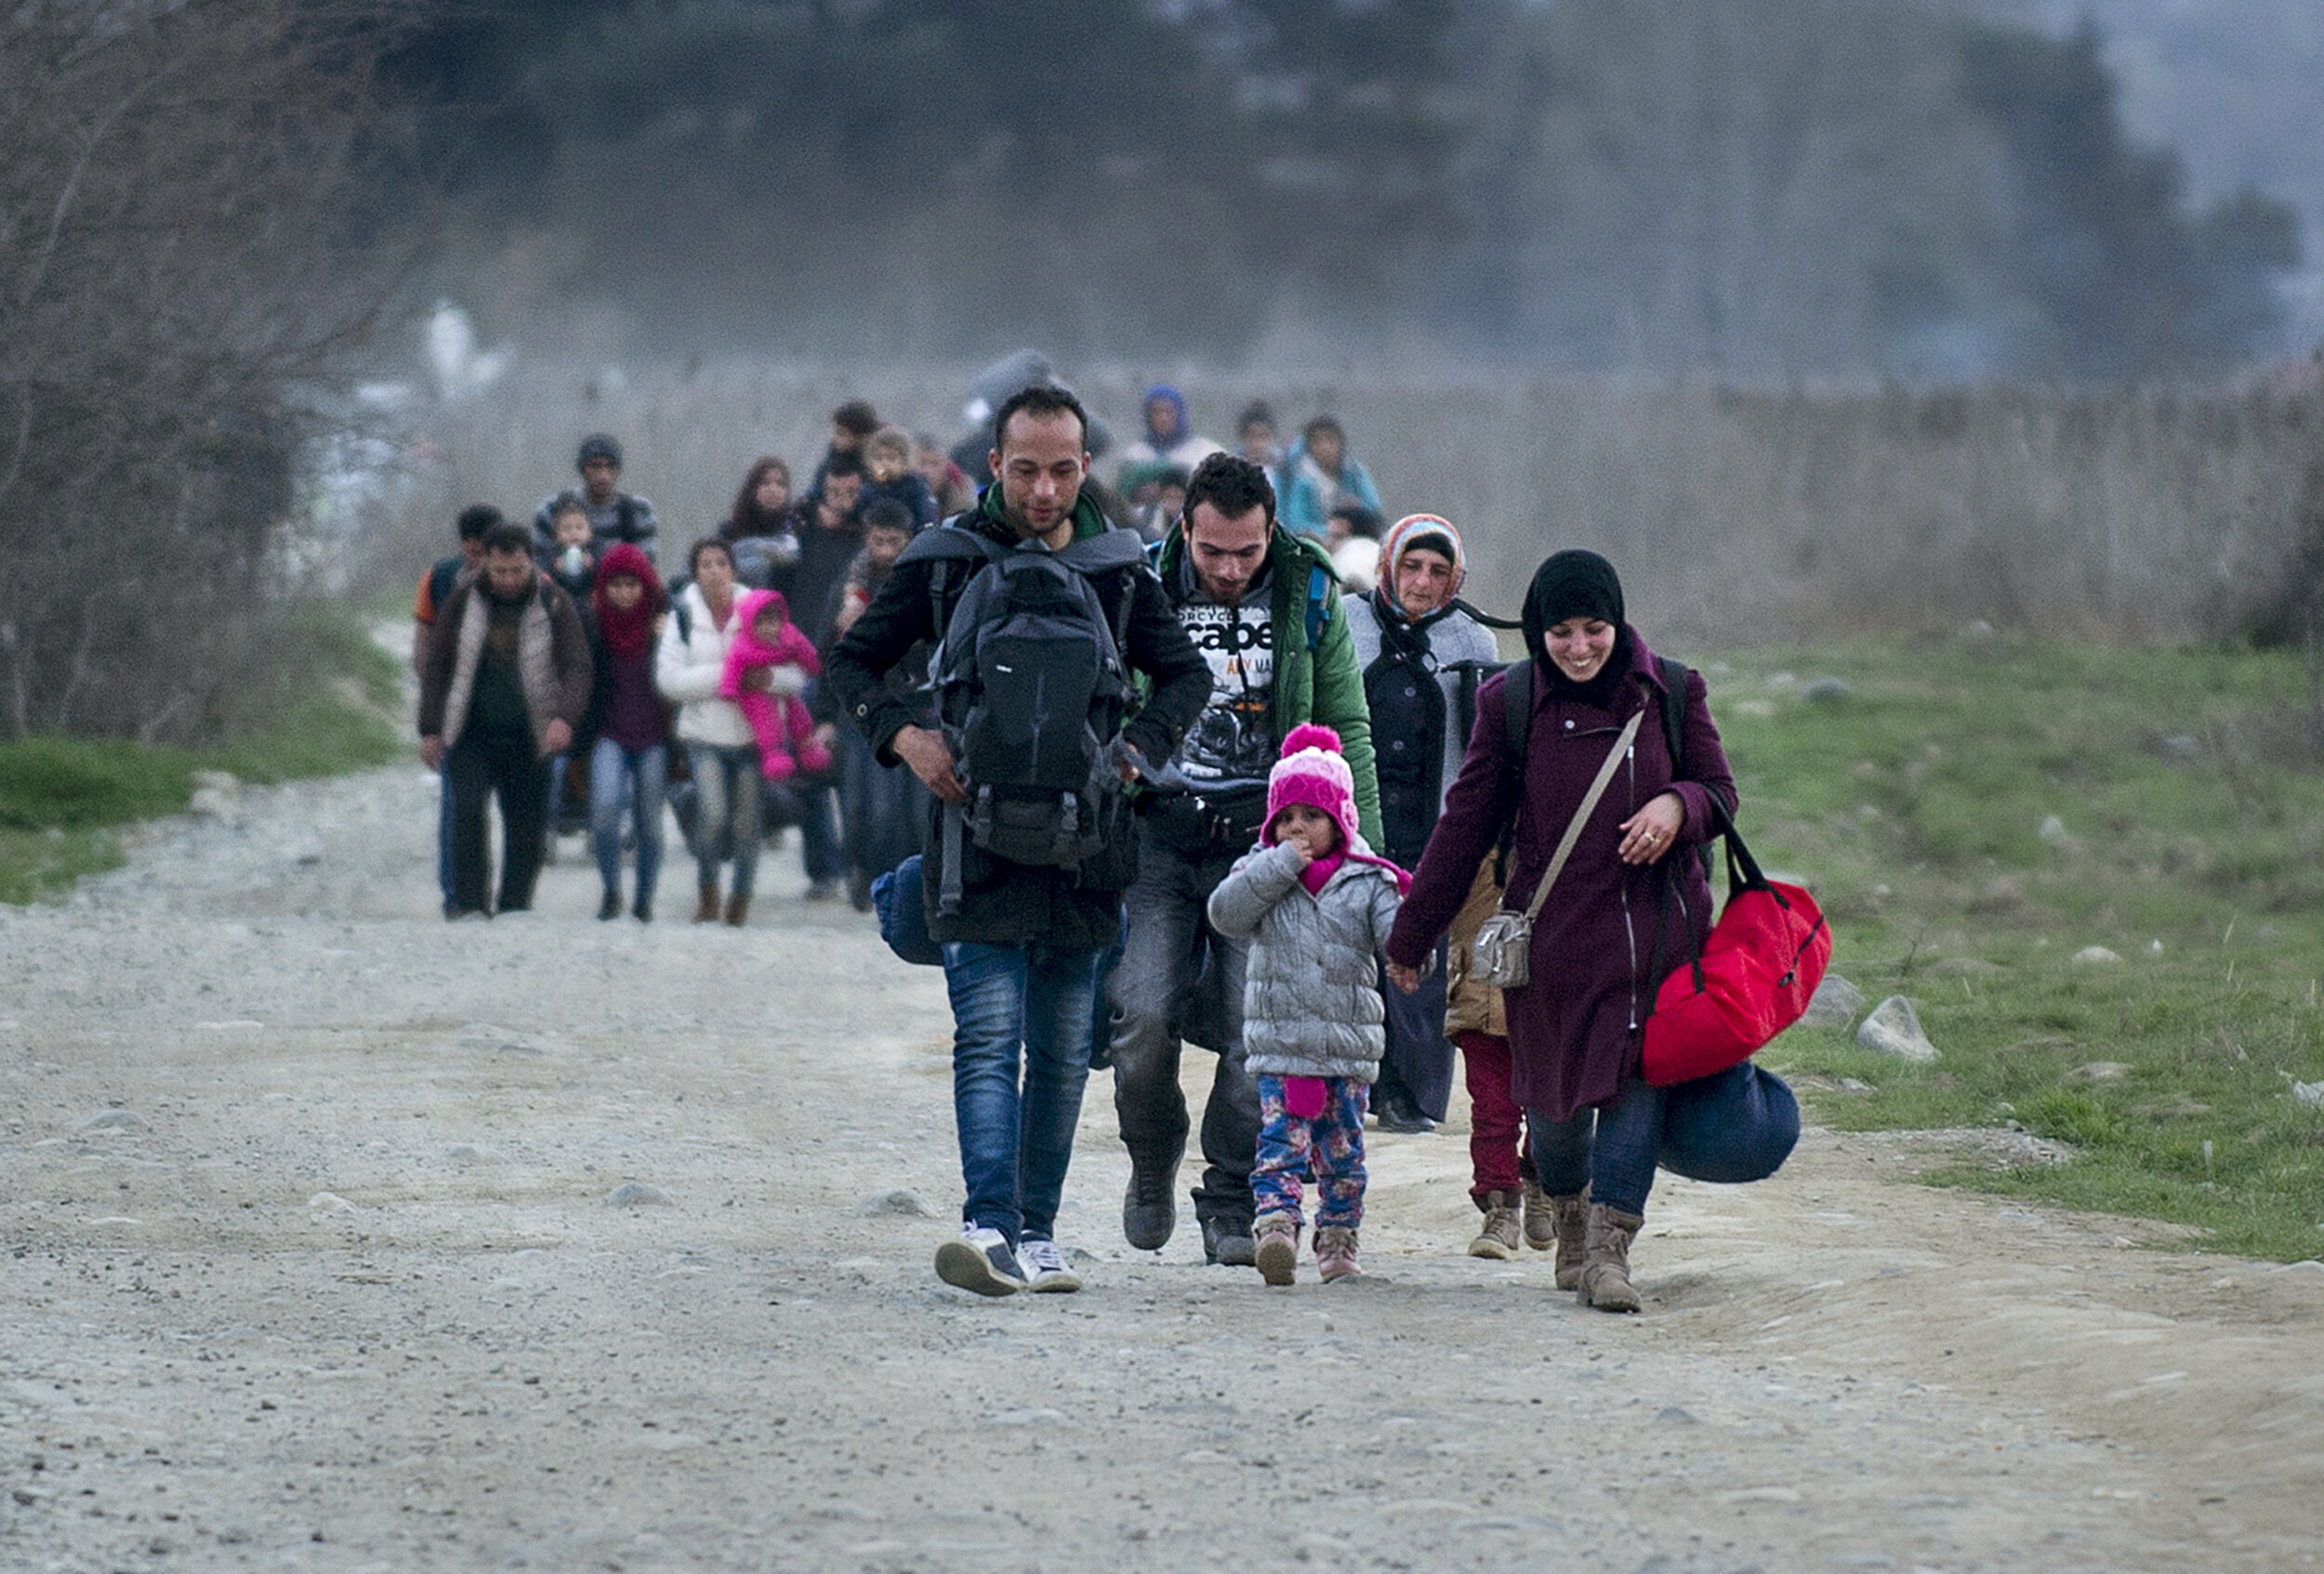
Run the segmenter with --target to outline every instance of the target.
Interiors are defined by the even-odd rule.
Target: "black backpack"
[[[439,617],[467,562],[463,556],[453,556],[440,560],[431,566],[429,576],[429,603]]]
[[[969,798],[944,809],[939,912],[959,911],[963,840],[1014,864],[1076,869],[1120,834],[1125,794],[1111,753],[1134,694],[1121,650],[1128,632],[1110,622],[1090,576],[1143,566],[1143,546],[1135,533],[1116,530],[1072,543],[1059,551],[1000,545],[969,528],[946,527],[924,533],[905,555],[936,559],[931,585],[944,633],[931,666],[930,685]],[[955,566],[969,571],[956,602],[944,607]],[[1124,593],[1118,616],[1127,620],[1132,597]]]

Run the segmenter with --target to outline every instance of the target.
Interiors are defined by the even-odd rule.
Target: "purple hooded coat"
[[[1503,677],[1497,675],[1481,686],[1468,750],[1384,949],[1391,961],[1419,968],[1448,927],[1512,813],[1517,823],[1505,901],[1522,909],[1621,727],[1636,709],[1647,708],[1629,761],[1611,780],[1535,922],[1528,985],[1503,992],[1513,1060],[1512,1093],[1522,1106],[1559,1119],[1619,1099],[1639,1071],[1644,1018],[1660,978],[1653,975],[1657,919],[1664,911],[1664,866],[1675,875],[1663,948],[1665,973],[1693,953],[1710,929],[1711,899],[1696,851],[1710,834],[1710,793],[1734,809],[1736,792],[1698,673],[1687,678],[1683,732],[1691,779],[1675,781],[1658,710],[1661,683],[1654,656],[1631,629],[1630,668],[1608,709],[1551,696],[1536,665],[1532,720],[1522,792],[1508,790]],[[1657,863],[1628,866],[1618,860],[1619,825],[1666,788],[1678,794],[1686,813],[1673,847]]]

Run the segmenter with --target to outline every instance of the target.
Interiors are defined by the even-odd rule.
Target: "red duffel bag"
[[[1713,798],[1714,812],[1725,844],[1728,898],[1698,957],[1670,973],[1660,985],[1644,1034],[1644,1077],[1650,1085],[1668,1086],[1712,1075],[1748,1058],[1803,1014],[1829,962],[1833,935],[1814,898],[1801,886],[1767,880],[1723,807]]]

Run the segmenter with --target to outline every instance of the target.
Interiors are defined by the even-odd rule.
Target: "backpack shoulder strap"
[[[1657,664],[1662,685],[1660,699],[1660,718],[1674,778],[1685,779],[1684,749],[1686,687],[1692,669],[1672,658],[1657,656]]]
[[[1049,555],[1057,562],[1085,575],[1093,575],[1139,565],[1146,561],[1147,547],[1134,531],[1113,527],[1098,534],[1075,540]]]
[[[922,531],[916,535],[897,559],[898,563],[935,561],[970,561],[981,562],[1001,556],[1007,549],[960,522],[970,516],[956,516],[941,524]]]
[[[1530,738],[1533,665],[1531,658],[1523,658],[1501,668],[1503,683],[1502,722],[1507,751],[1503,770],[1503,794],[1517,803],[1504,821],[1496,843],[1495,882],[1506,888],[1510,860],[1514,846],[1517,814],[1523,804],[1523,776]]]
[[[1503,669],[1503,709],[1507,752],[1504,769],[1505,776],[1513,783],[1521,783],[1529,746],[1533,681],[1533,664],[1530,657],[1514,662]]]
[[[1103,598],[1093,595],[1092,604],[1112,638],[1117,658],[1127,660],[1129,628],[1139,576],[1151,571],[1150,547],[1133,531],[1114,527],[1095,536],[1076,540],[1054,554],[1055,561],[1072,569],[1087,582],[1100,575],[1112,575],[1118,584],[1118,601],[1110,623],[1103,615]]]
[[[940,642],[947,630],[955,599],[955,578],[962,582],[978,568],[1001,557],[1005,549],[958,522],[968,516],[956,516],[943,524],[918,533],[899,556],[897,563],[929,562],[932,636]]]
[[[1291,569],[1296,573],[1296,565],[1303,564],[1308,571],[1304,592],[1302,623],[1305,647],[1311,655],[1318,649],[1328,629],[1334,613],[1330,598],[1340,584],[1336,574],[1322,549],[1303,537],[1292,536]],[[1270,553],[1274,549],[1271,536]]]
[[[1311,655],[1317,650],[1329,624],[1330,609],[1327,600],[1329,589],[1336,581],[1328,570],[1319,565],[1311,568],[1305,608],[1304,628],[1306,646]]]
[[[459,558],[445,558],[434,565],[429,574],[429,603],[440,616],[457,577],[462,562]]]
[[[1460,662],[1452,668],[1456,676],[1455,708],[1459,740],[1463,747],[1475,729],[1477,694],[1487,669],[1476,662]]]

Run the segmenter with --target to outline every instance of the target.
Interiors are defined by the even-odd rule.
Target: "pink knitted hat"
[[[1270,773],[1265,825],[1261,835],[1263,843],[1274,844],[1274,822],[1284,807],[1295,803],[1312,806],[1329,815],[1339,827],[1344,841],[1352,851],[1360,834],[1351,770],[1340,753],[1340,736],[1329,727],[1310,723],[1294,727],[1282,744],[1282,757]]]

